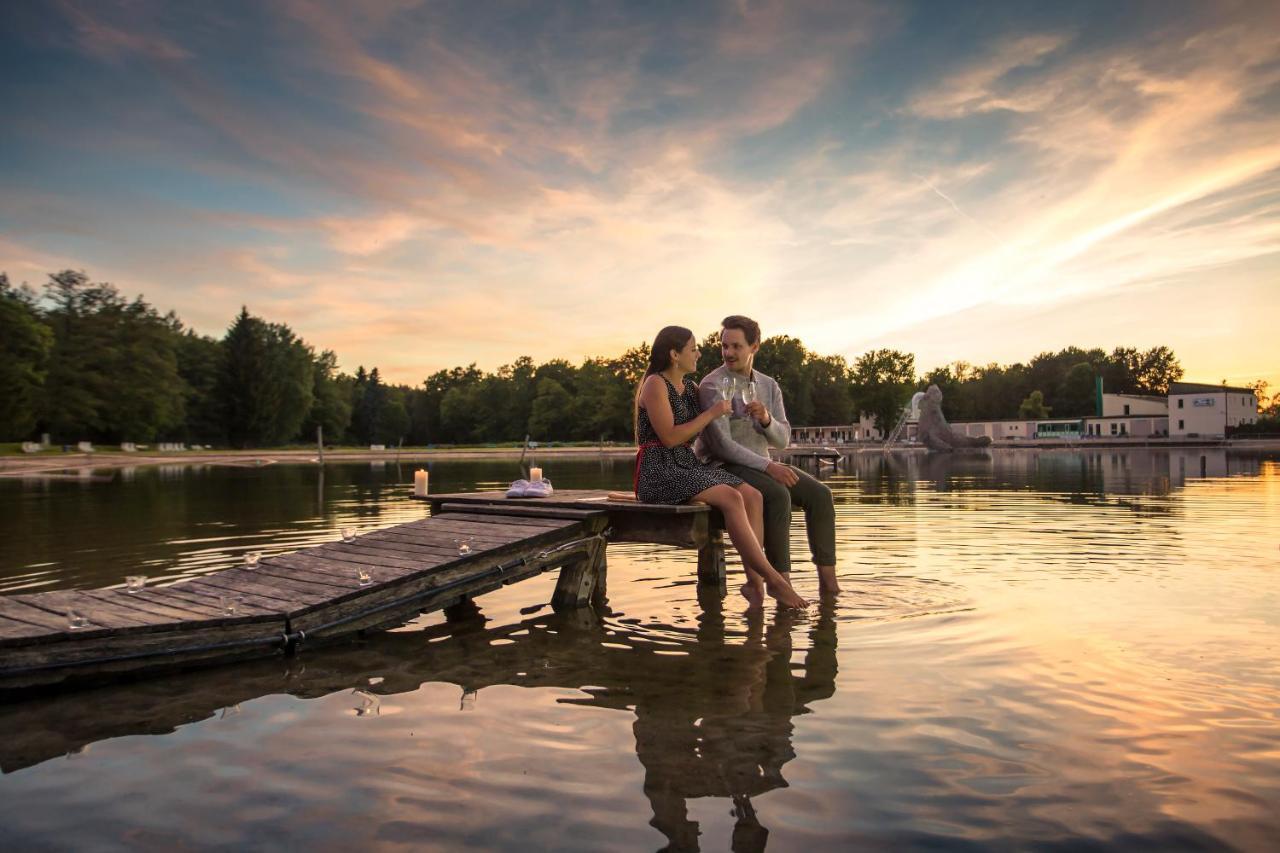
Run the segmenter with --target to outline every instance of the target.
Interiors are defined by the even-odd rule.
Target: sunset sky
[[[953,360],[1014,362],[1061,346],[1173,346],[1192,381],[1280,379],[1280,3],[673,2],[669,3],[281,2],[164,3],[10,0],[1,5],[0,271],[37,286],[55,269],[79,268],[220,337],[241,305],[337,353],[344,370],[377,364],[389,379],[414,384],[439,367],[617,354],[673,322],[707,334],[726,313],[745,313],[823,353],[853,357],[875,346],[914,352],[921,371]]]

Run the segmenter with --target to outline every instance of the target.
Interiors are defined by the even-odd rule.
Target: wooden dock
[[[431,517],[365,534],[350,542],[335,542],[262,559],[256,568],[239,567],[134,593],[122,589],[78,590],[0,596],[0,689],[23,689],[71,680],[100,679],[138,670],[181,668],[235,659],[294,653],[308,642],[331,640],[402,624],[421,613],[446,608],[498,588],[558,568],[561,573],[551,602],[558,608],[578,607],[604,588],[607,541],[648,542],[699,549],[699,580],[724,587],[724,550],[718,515],[705,506],[664,506],[612,501],[604,491],[557,492],[556,498],[507,500],[502,493],[468,493],[430,496]],[[83,616],[84,627],[70,628],[69,610]],[[471,552],[459,554],[459,538],[470,539]]]

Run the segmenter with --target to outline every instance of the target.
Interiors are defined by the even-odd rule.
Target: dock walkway
[[[431,517],[364,534],[349,542],[337,542],[263,558],[256,567],[237,567],[132,593],[122,589],[74,590],[0,596],[0,689],[15,689],[146,669],[187,667],[231,659],[291,653],[306,643],[396,626],[424,612],[441,609],[558,567],[561,571],[552,602],[558,608],[581,606],[604,587],[606,541],[652,542],[699,549],[699,576],[703,582],[724,584],[723,536],[716,524],[718,515],[705,506],[661,506],[611,501],[605,491],[560,492],[555,499],[508,500],[499,492],[430,496]],[[458,539],[470,539],[470,553],[459,553]],[[84,627],[71,628],[71,615],[81,617]]]

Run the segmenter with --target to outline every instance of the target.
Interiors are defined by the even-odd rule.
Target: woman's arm
[[[684,424],[676,425],[667,392],[666,383],[659,375],[649,375],[642,387],[639,404],[646,409],[650,421],[664,446],[670,448],[686,443],[692,439],[715,418],[731,412],[731,403],[721,400],[709,407],[692,420]]]

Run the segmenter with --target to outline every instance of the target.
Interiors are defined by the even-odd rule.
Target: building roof
[[[1110,397],[1128,399],[1133,399],[1156,402],[1167,403],[1167,397],[1164,396],[1105,392],[1103,397]]]
[[[1251,388],[1201,383],[1171,382],[1169,388],[1169,395],[1223,392],[1254,395],[1255,391]]]
[[[1100,416],[1094,415],[1082,416],[1085,421],[1127,420],[1154,419],[1166,419],[1170,416],[1166,413],[1136,413],[1138,414],[1120,415],[1112,415]]]

